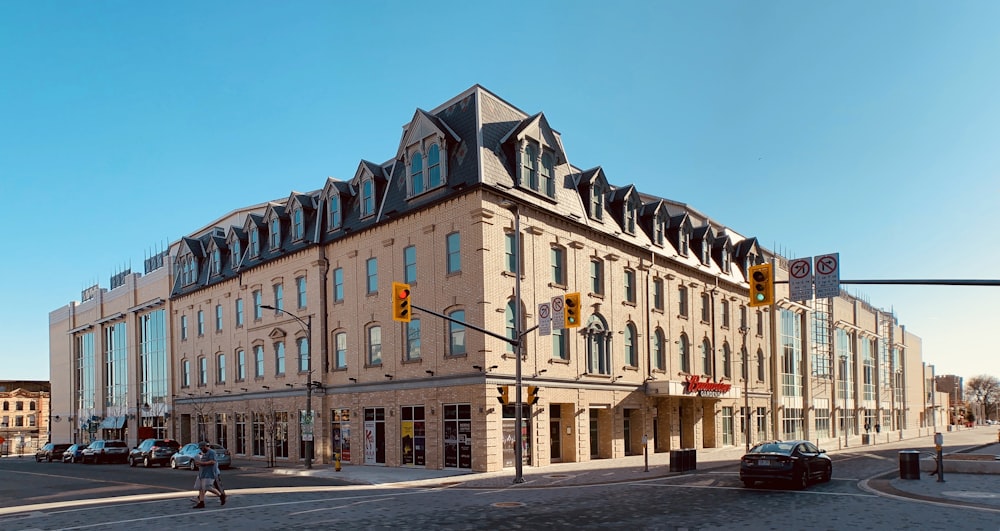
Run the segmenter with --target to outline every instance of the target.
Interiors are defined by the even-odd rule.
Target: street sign
[[[561,296],[551,297],[551,313],[552,329],[564,329],[564,298]]]
[[[823,298],[838,297],[840,293],[839,260],[839,253],[831,253],[831,254],[816,256],[814,260],[816,296],[818,298]]]
[[[788,267],[789,275],[789,300],[794,301],[804,301],[811,300],[813,296],[813,278],[812,257],[791,260]]]
[[[551,307],[550,303],[540,303],[538,306],[538,314],[539,318],[538,323],[538,332],[540,336],[546,336],[551,335]]]

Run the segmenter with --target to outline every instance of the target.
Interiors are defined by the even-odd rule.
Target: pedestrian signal
[[[529,405],[533,405],[537,403],[539,399],[538,392],[538,386],[527,386],[527,398],[526,403]]]
[[[774,303],[774,284],[773,273],[771,264],[759,264],[750,267],[748,273],[748,278],[750,289],[750,297],[749,306],[753,307],[758,306],[766,306]]]
[[[392,317],[394,321],[403,322],[410,322],[412,316],[410,295],[411,297],[410,285],[404,283],[392,282]]]
[[[510,403],[509,394],[509,386],[504,385],[502,386],[497,386],[497,390],[499,394],[498,398],[499,402],[503,405],[507,405]]]
[[[580,326],[580,294],[578,293],[569,293],[564,296],[564,328],[574,328]]]

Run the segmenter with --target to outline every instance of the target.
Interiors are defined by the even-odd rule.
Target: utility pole
[[[306,353],[307,371],[305,416],[300,425],[300,436],[304,445],[304,461],[306,469],[311,469],[312,465],[314,446],[313,436],[312,391],[314,384],[312,377],[313,373],[311,349],[312,349],[311,318],[311,314],[307,315],[307,320],[304,320],[300,317],[288,311],[269,305],[261,305],[260,308],[280,312],[293,318],[303,326],[306,333]],[[303,432],[308,428],[308,434]]]

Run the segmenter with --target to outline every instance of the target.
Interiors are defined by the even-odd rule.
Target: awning
[[[120,429],[124,424],[126,417],[124,416],[109,416],[104,419],[99,426],[99,429]]]

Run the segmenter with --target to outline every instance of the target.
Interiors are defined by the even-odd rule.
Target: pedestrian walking
[[[226,494],[217,489],[214,485],[218,476],[217,471],[217,456],[206,441],[201,441],[199,447],[201,452],[196,458],[196,463],[200,469],[195,483],[195,487],[198,491],[198,497],[195,504],[192,508],[199,509],[205,507],[205,494],[209,491],[216,495],[220,498],[221,505],[225,505],[226,501]]]

